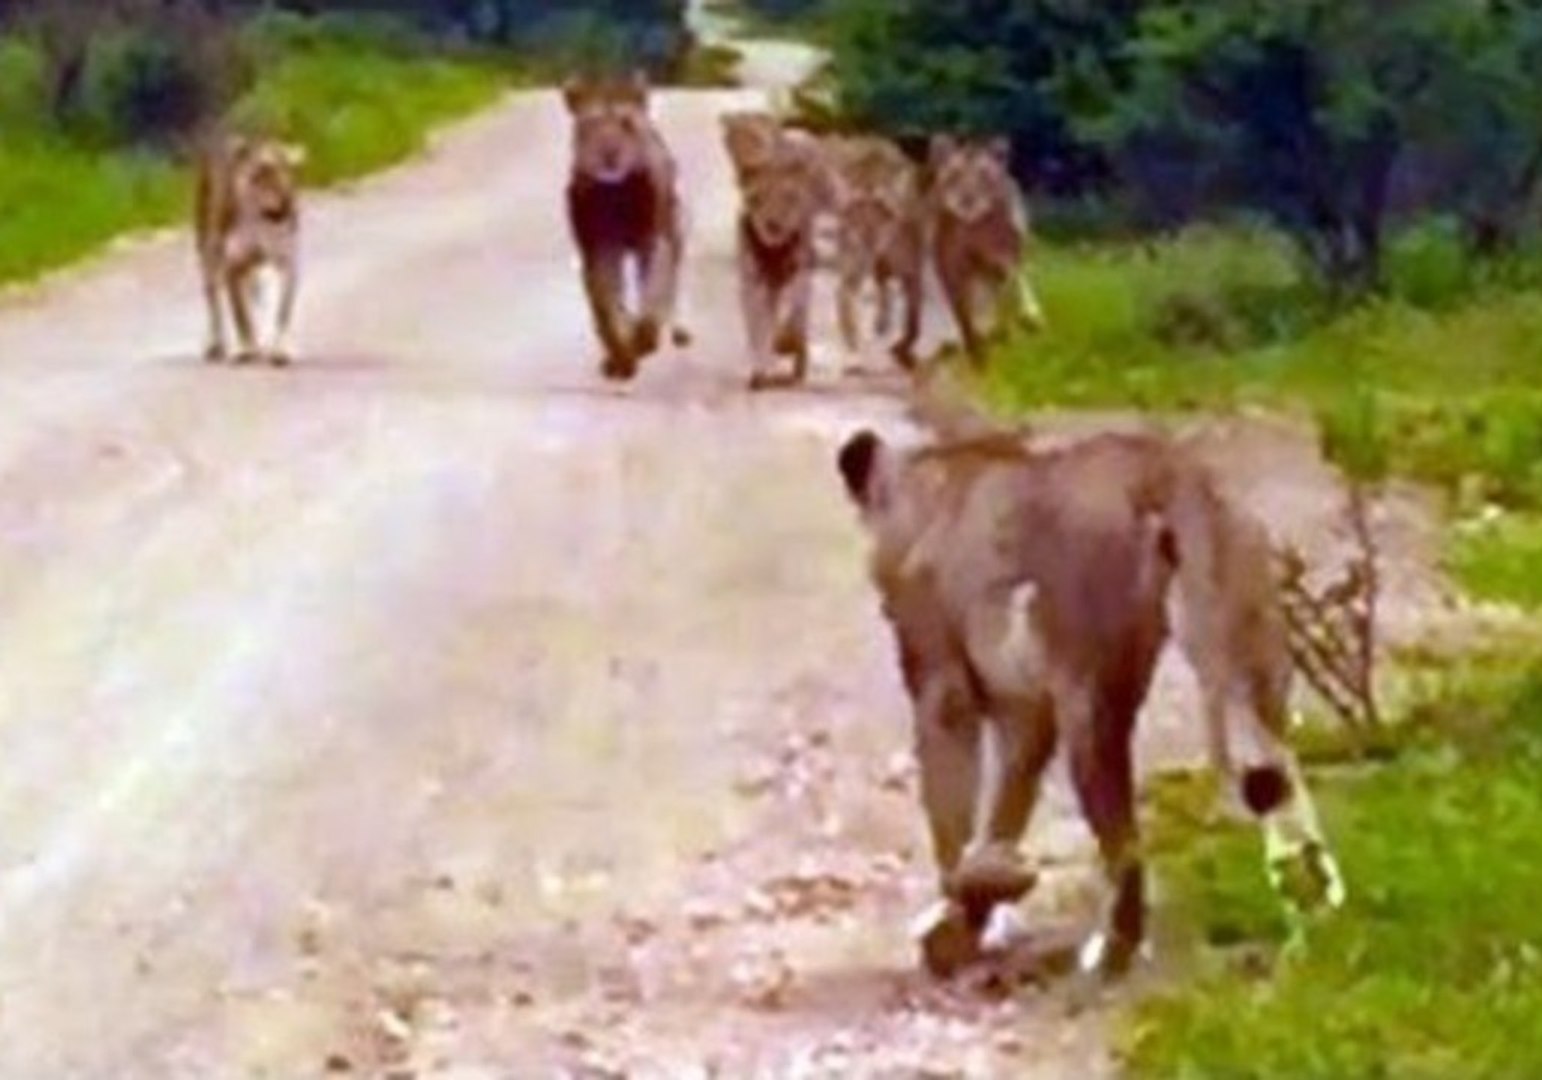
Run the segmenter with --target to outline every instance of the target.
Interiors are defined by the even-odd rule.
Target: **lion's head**
[[[625,180],[646,165],[649,98],[648,79],[641,71],[621,78],[601,79],[576,78],[569,80],[562,91],[573,122],[573,165],[576,174],[602,184],[614,184]]]
[[[236,137],[230,148],[231,184],[235,205],[266,220],[284,221],[293,215],[298,189],[298,170],[305,160],[304,148],[269,138]]]
[[[776,117],[767,111],[745,110],[726,113],[721,119],[724,142],[735,171],[741,182],[770,161],[775,154],[782,135],[782,127]]]
[[[744,212],[750,228],[757,239],[768,247],[780,248],[810,233],[820,207],[819,180],[808,157],[785,143],[778,143],[770,157],[746,181],[744,192]]]
[[[937,193],[944,212],[965,223],[976,223],[997,210],[1010,199],[1014,182],[1009,171],[1010,145],[1006,138],[961,139],[939,134],[932,139],[929,158],[933,190]]]

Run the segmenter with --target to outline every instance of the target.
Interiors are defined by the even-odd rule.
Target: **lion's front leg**
[[[800,383],[806,379],[809,361],[809,324],[813,276],[810,267],[804,267],[784,289],[784,312],[782,322],[782,332],[779,336],[778,351],[791,356],[793,363],[793,382]]]
[[[774,345],[776,306],[776,295],[769,282],[763,280],[753,263],[753,257],[747,252],[741,252],[739,262],[741,304],[751,356],[752,369],[749,384],[751,390],[765,389],[776,384],[776,361]]]
[[[222,274],[217,253],[205,250],[199,252],[201,278],[207,317],[207,331],[204,358],[210,362],[220,362],[228,357],[228,342],[224,290],[221,278]]]
[[[625,284],[623,260],[619,250],[584,257],[582,269],[583,285],[596,331],[606,355],[602,364],[602,372],[606,378],[628,379],[635,371],[635,358],[632,353],[632,335],[628,326],[629,319],[621,303]]]
[[[891,351],[894,360],[907,371],[915,367],[915,349],[921,333],[924,300],[922,275],[918,266],[913,272],[907,272],[901,279],[903,309],[901,334]]]
[[[278,299],[273,314],[267,350],[268,360],[275,366],[287,366],[292,360],[290,345],[290,332],[298,286],[298,269],[293,258],[286,258],[273,265],[272,272],[277,278]]]
[[[257,304],[258,283],[255,265],[248,263],[235,268],[227,268],[225,275],[225,289],[234,319],[238,340],[237,363],[243,363],[255,359],[258,351],[255,329],[254,309]]]

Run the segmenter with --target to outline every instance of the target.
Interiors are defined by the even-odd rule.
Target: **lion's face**
[[[236,205],[264,220],[278,222],[289,219],[293,214],[298,188],[297,171],[305,157],[301,148],[270,140],[241,143],[231,161],[231,183]]]
[[[779,148],[748,182],[744,195],[746,215],[751,229],[760,242],[770,247],[779,248],[808,233],[818,209],[816,181],[807,162],[792,151]]]
[[[639,74],[624,80],[609,82],[573,81],[566,86],[564,95],[573,120],[574,169],[577,174],[602,184],[619,183],[645,167],[649,125],[647,84]]]
[[[887,201],[876,197],[865,196],[849,199],[842,214],[843,246],[849,251],[860,252],[866,259],[890,250],[897,244],[902,224],[902,218]]]
[[[737,174],[742,178],[765,166],[775,155],[781,135],[781,125],[771,113],[760,111],[742,111],[725,114],[722,119],[724,142]]]
[[[933,142],[931,156],[934,188],[940,195],[943,210],[964,223],[976,223],[999,209],[1009,197],[1013,182],[1008,170],[1009,146],[1005,139],[973,140],[957,140],[941,135]]]

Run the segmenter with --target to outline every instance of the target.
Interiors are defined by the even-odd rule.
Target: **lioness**
[[[721,118],[724,144],[729,156],[737,188],[742,195],[750,178],[781,149],[787,148],[806,158],[818,208],[815,224],[815,264],[821,266],[828,265],[833,241],[827,236],[839,203],[839,180],[826,141],[798,128],[787,126],[772,112],[764,110],[738,110],[724,113]]]
[[[762,163],[745,174],[738,228],[738,265],[741,299],[753,364],[749,384],[751,391],[805,380],[809,356],[808,325],[813,276],[815,223],[821,206],[816,162],[800,147],[780,138]],[[793,364],[789,375],[775,372],[777,356],[789,356]]]
[[[649,83],[642,72],[617,79],[572,79],[564,86],[564,99],[573,120],[573,152],[567,199],[570,228],[579,251],[584,290],[605,355],[601,371],[606,378],[627,379],[635,375],[639,361],[655,352],[666,327],[677,347],[689,343],[689,334],[676,320],[679,281],[684,252],[684,222],[675,161],[649,114]],[[624,302],[627,260],[635,262],[640,294],[639,314],[633,319]]]
[[[1005,305],[1012,306],[1012,320],[1029,329],[1043,326],[1042,310],[1023,270],[1029,227],[1024,199],[1009,171],[1009,142],[1003,138],[961,140],[944,134],[932,137],[929,153],[931,230],[935,267],[967,353],[976,364],[982,361],[989,342],[1008,328],[997,319]]]
[[[1080,806],[1098,841],[1113,896],[1104,925],[1082,948],[1082,967],[1112,975],[1124,969],[1145,940],[1144,875],[1138,845],[1132,746],[1134,727],[1168,631],[1168,600],[1178,611],[1177,638],[1200,679],[1213,752],[1248,809],[1264,824],[1272,880],[1288,865],[1305,870],[1316,889],[1312,902],[1341,903],[1344,891],[1284,733],[1291,666],[1261,527],[1222,499],[1209,475],[1176,444],[1154,434],[1103,435],[1056,449],[1030,449],[1022,439],[996,433],[900,452],[865,429],[848,439],[838,454],[838,468],[872,541],[870,571],[898,647],[900,667],[912,704],[923,799],[948,916],[928,924],[923,946],[928,967],[943,975],[974,954],[993,908],[1024,894],[1034,878],[1014,860],[1053,750],[1063,740]],[[989,767],[982,763],[982,739],[989,736],[997,750]]]
[[[264,357],[278,367],[289,363],[288,335],[298,284],[298,186],[295,171],[304,163],[304,149],[266,138],[229,135],[210,140],[199,155],[194,200],[195,238],[208,317],[207,361],[220,361],[228,357],[225,306],[228,302],[239,339],[238,362]],[[269,332],[260,343],[254,331],[254,306],[263,269],[276,278],[278,295]]]
[[[857,309],[862,288],[871,281],[877,293],[876,334],[885,338],[891,333],[894,293],[897,288],[903,309],[900,335],[890,348],[894,359],[907,369],[914,366],[914,349],[921,331],[925,248],[924,207],[919,171],[898,147],[883,138],[864,136],[842,140],[833,151],[839,172],[837,224],[838,314],[843,341],[849,353],[856,354],[862,346]]]

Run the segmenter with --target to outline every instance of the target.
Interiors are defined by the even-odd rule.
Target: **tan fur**
[[[900,335],[890,349],[896,360],[909,369],[914,364],[914,348],[921,332],[925,238],[925,209],[919,171],[896,145],[876,136],[859,136],[831,142],[828,152],[837,174],[837,221],[838,315],[843,340],[849,353],[858,353],[862,345],[857,309],[862,288],[871,281],[877,293],[876,334],[883,338],[890,334],[896,290],[902,307]]]
[[[721,121],[724,142],[732,167],[737,191],[742,196],[755,172],[780,152],[789,149],[807,162],[818,205],[815,223],[814,265],[823,269],[833,263],[835,217],[839,200],[839,178],[826,140],[784,123],[775,113],[765,110],[738,110],[723,114]]]
[[[959,140],[941,134],[933,138],[929,157],[931,229],[934,265],[967,352],[978,364],[992,341],[1010,329],[996,318],[1007,308],[1013,321],[1027,329],[1043,326],[1042,310],[1023,272],[1029,234],[1025,200],[1008,170],[1008,146],[1005,140]]]
[[[640,72],[624,78],[609,80],[572,79],[564,88],[564,98],[573,122],[573,153],[566,199],[570,229],[579,253],[584,291],[605,354],[601,372],[608,378],[632,378],[640,361],[657,350],[662,332],[668,331],[677,347],[689,343],[689,334],[677,320],[678,292],[685,245],[684,209],[678,189],[677,164],[649,113],[649,84]],[[625,288],[628,265],[634,266],[641,298],[635,315],[626,309]]]
[[[214,362],[229,356],[225,309],[227,304],[239,338],[238,362],[262,357],[279,366],[289,363],[288,333],[298,286],[299,189],[295,173],[304,160],[303,150],[274,140],[231,135],[209,140],[198,157],[194,205],[194,231],[209,324],[205,358]],[[277,275],[279,292],[266,340],[258,341],[253,308],[260,275],[265,268]]]
[[[1168,605],[1179,612],[1178,640],[1201,682],[1213,745],[1232,743],[1216,755],[1253,813],[1289,843],[1269,854],[1308,865],[1335,903],[1343,892],[1283,732],[1290,663],[1261,528],[1221,497],[1211,476],[1181,446],[1157,434],[1102,435],[1054,449],[1033,450],[1022,436],[1001,432],[898,452],[867,431],[848,439],[839,456],[840,470],[872,540],[871,573],[899,649],[901,669],[912,701],[924,799],[943,893],[964,900],[976,936],[1002,896],[981,882],[1014,879],[989,863],[1020,842],[1036,801],[1042,774],[1057,743],[1064,742],[1084,814],[1097,837],[1112,892],[1108,917],[1090,955],[1108,972],[1123,969],[1144,940],[1145,903],[1135,812],[1133,733],[1159,653],[1169,636]],[[991,769],[983,762],[982,737],[989,731],[997,750]]]
[[[745,172],[741,191],[737,259],[742,309],[752,358],[751,389],[801,382],[807,375],[809,311],[815,261],[814,248],[816,222],[822,207],[818,162],[802,146],[778,136],[762,161]],[[790,356],[793,365],[789,374],[777,374],[777,357]]]

